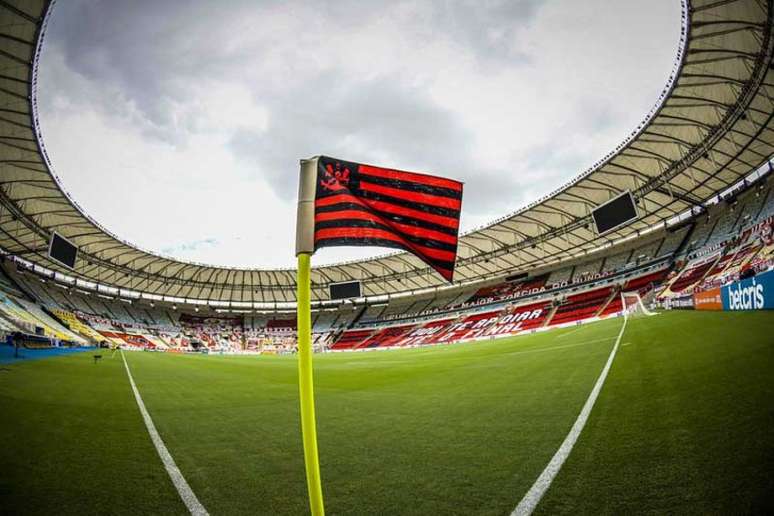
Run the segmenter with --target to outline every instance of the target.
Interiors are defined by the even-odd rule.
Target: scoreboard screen
[[[359,281],[353,281],[355,282],[334,283],[329,285],[330,293],[330,299],[332,300],[354,298],[361,297],[361,286]]]
[[[71,269],[74,269],[78,251],[77,247],[54,231],[51,237],[49,247],[49,257],[61,264]]]
[[[635,204],[631,193],[628,191],[597,207],[592,213],[598,234],[603,234],[608,232],[634,220],[638,217]]]

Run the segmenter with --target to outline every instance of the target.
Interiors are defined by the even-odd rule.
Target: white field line
[[[624,315],[624,320],[612,350],[605,365],[581,411],[571,429],[561,445],[541,474],[513,511],[510,516],[524,516],[531,515],[548,489],[572,450],[586,423],[608,374],[625,330],[628,318]]]
[[[199,501],[183,476],[161,438],[146,408],[134,381],[122,349],[121,349],[121,355],[130,383],[134,396],[148,432],[162,462],[180,497],[192,515],[203,516],[207,516],[208,512]]]

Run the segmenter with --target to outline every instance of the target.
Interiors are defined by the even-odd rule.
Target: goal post
[[[646,308],[638,292],[634,291],[635,292],[621,292],[622,308],[623,313],[629,317],[656,315]]]

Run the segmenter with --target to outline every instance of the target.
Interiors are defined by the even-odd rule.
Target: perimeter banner
[[[711,310],[718,311],[723,310],[722,297],[720,288],[714,288],[706,291],[694,294],[694,308],[697,310]]]
[[[751,310],[774,309],[774,270],[737,282],[721,288],[721,293],[723,310]]]

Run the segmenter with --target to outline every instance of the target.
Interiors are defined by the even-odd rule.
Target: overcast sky
[[[292,266],[298,159],[318,154],[453,177],[466,182],[462,226],[469,230],[519,208],[576,176],[626,138],[650,109],[667,81],[677,50],[680,22],[680,0],[428,1],[190,1],[70,0],[55,4],[40,65],[38,94],[43,138],[56,171],[66,189],[86,212],[115,234],[142,247],[183,259],[232,266]],[[314,257],[317,264],[380,254],[382,250],[327,248]]]

